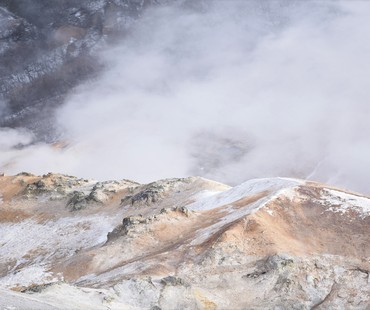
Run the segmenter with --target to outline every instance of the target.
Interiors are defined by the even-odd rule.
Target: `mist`
[[[76,88],[56,114],[62,140],[68,145],[63,148],[32,142],[32,133],[5,129],[0,130],[0,152],[1,170],[7,173],[26,171],[42,174],[50,171],[100,179],[133,179],[140,182],[148,182],[162,178],[198,175],[233,185],[252,178],[280,176],[310,179],[348,188],[370,194],[370,172],[370,121],[369,87],[370,83],[370,3],[363,1],[210,1],[196,7],[186,6],[180,3],[148,9],[122,41],[101,52],[101,60],[106,68],[101,76]]]

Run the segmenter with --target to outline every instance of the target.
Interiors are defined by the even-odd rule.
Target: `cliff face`
[[[370,302],[370,254],[369,250],[370,220],[370,198],[321,184],[284,178],[252,180],[233,188],[201,178],[169,179],[145,185],[126,180],[101,182],[51,174],[40,177],[27,174],[15,176],[5,176],[0,179],[2,202],[0,206],[0,287],[0,306],[5,307],[13,306],[19,309],[87,309],[238,309],[367,309]]]
[[[5,103],[7,108],[0,119],[0,127],[27,127],[36,133],[40,139],[51,140],[50,131],[53,123],[51,110],[62,103],[68,91],[88,78],[92,78],[102,68],[95,54],[98,50],[111,41],[123,36],[147,6],[159,4],[166,1],[148,0],[118,0],[114,1],[104,0],[95,1],[87,0],[78,1],[74,0],[49,1],[37,0],[31,2],[23,0],[5,0],[0,2],[0,102]]]

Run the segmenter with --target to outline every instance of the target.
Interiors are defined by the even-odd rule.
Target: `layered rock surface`
[[[23,173],[16,176],[3,176],[0,180],[1,203],[0,208],[0,306],[12,309],[282,309],[370,309],[370,198],[321,184],[283,178],[252,180],[233,188],[201,178],[169,179],[143,185],[128,180],[100,182],[62,175],[50,174],[41,177]]]

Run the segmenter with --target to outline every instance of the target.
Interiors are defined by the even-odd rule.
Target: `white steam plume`
[[[179,6],[170,6],[148,10],[121,44],[104,52],[102,56],[107,66],[105,73],[97,80],[79,87],[70,97],[58,114],[59,121],[71,146],[63,150],[51,149],[43,144],[13,152],[18,158],[9,171],[32,170],[38,173],[54,171],[95,178],[129,178],[144,182],[166,177],[184,176],[195,174],[233,184],[255,177],[286,176],[314,179],[370,193],[370,121],[370,61],[370,3],[363,1],[214,1],[197,11]],[[5,163],[9,157],[9,151],[1,154]]]

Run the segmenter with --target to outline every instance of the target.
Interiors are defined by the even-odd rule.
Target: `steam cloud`
[[[370,3],[359,1],[336,2],[332,1],[235,1],[213,1],[196,9],[175,5],[148,10],[121,44],[111,48],[101,55],[108,69],[101,77],[76,89],[58,113],[58,121],[70,146],[61,150],[38,144],[19,150],[10,147],[30,139],[29,134],[1,132],[0,138],[1,158],[6,172],[12,173],[25,170],[40,173],[51,171],[102,179],[129,178],[145,182],[167,177],[199,175],[234,185],[254,177],[284,176],[313,179],[369,193],[370,175],[370,112],[369,96],[370,74]]]

